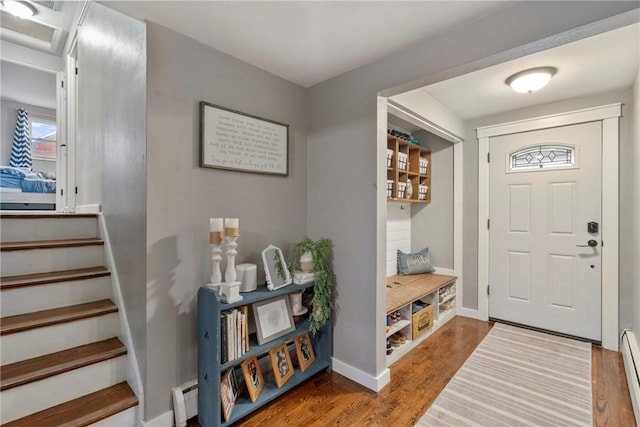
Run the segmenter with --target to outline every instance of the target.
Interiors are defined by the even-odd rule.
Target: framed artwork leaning
[[[282,387],[284,383],[294,375],[294,371],[287,345],[288,344],[284,343],[273,348],[269,351],[273,372],[276,382],[278,388]]]
[[[239,385],[233,368],[229,368],[224,374],[220,385],[220,392],[222,407],[222,411],[226,422],[229,422],[239,390]]]
[[[250,398],[252,402],[256,401],[261,392],[264,387],[264,380],[257,357],[254,356],[242,362],[241,367]]]
[[[298,362],[301,371],[304,372],[315,360],[315,355],[308,332],[304,334],[299,336],[294,339],[294,340]]]

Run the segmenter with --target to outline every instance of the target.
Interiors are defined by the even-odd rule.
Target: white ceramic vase
[[[301,255],[299,262],[300,270],[303,272],[308,273],[313,271],[314,266],[312,253],[309,250]]]

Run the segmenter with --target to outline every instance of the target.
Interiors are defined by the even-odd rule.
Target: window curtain
[[[29,119],[27,110],[23,108],[18,109],[16,126],[14,136],[10,162],[9,166],[31,170],[32,168],[31,142],[30,135]]]

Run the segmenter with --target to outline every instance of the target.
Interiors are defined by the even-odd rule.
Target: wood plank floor
[[[412,426],[422,415],[492,327],[490,323],[457,316],[391,367],[391,383],[377,394],[336,373],[320,373],[307,382],[293,389],[275,401],[235,424],[244,427],[259,425],[288,426]],[[592,354],[593,376],[593,405],[595,426],[634,427],[635,423],[622,362],[620,354],[594,347]],[[192,419],[188,426],[195,427],[200,425]]]

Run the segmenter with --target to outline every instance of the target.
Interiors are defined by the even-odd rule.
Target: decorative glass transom
[[[509,155],[509,170],[515,170],[532,169],[575,166],[575,147],[559,145],[543,145],[539,146],[529,147]]]

